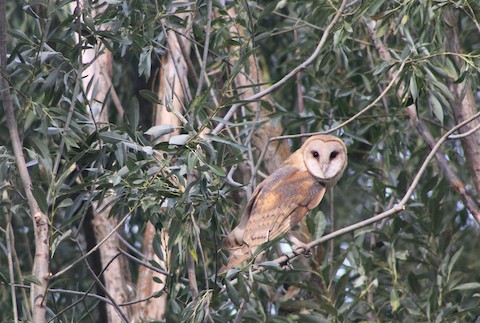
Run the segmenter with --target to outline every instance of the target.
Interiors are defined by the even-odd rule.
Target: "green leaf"
[[[180,135],[174,136],[170,138],[169,143],[171,145],[178,145],[180,146],[185,145],[190,137],[191,136],[187,134],[184,134]]]
[[[41,282],[40,281],[36,276],[32,275],[27,275],[23,277],[23,281],[25,284],[29,284],[32,283],[36,285],[41,286]]]
[[[113,132],[107,131],[102,131],[104,132],[100,132],[99,137],[107,143],[112,143],[114,144],[120,142],[125,141],[125,138],[118,134]]]
[[[240,297],[239,295],[233,286],[228,279],[225,279],[225,283],[228,295],[233,304],[238,307],[240,306]]]
[[[73,200],[71,198],[67,198],[63,200],[62,200],[58,206],[56,207],[59,208],[63,208],[68,207],[72,205],[73,205]]]
[[[164,260],[164,253],[163,248],[160,243],[161,239],[159,235],[160,234],[155,234],[155,236],[153,240],[153,246],[154,252],[160,260]]]
[[[444,120],[444,115],[443,108],[441,104],[435,95],[431,94],[430,96],[429,94],[428,101],[429,103],[433,113],[438,120],[439,120],[442,125]]]
[[[257,265],[264,267],[276,270],[281,271],[281,267],[278,262],[272,261],[266,261],[259,264]]]
[[[170,301],[170,306],[172,310],[172,311],[174,314],[178,314],[181,313],[182,310],[181,309],[177,302],[176,303],[175,299],[171,298]]]
[[[73,230],[69,229],[60,236],[57,236],[52,243],[51,254],[51,258],[53,258],[56,250],[58,246],[62,241],[71,236],[72,231]]]
[[[480,289],[480,283],[478,282],[471,282],[469,283],[465,283],[457,286],[451,289],[451,291],[458,290],[467,290],[476,289]]]
[[[400,306],[400,301],[397,292],[395,288],[392,288],[390,292],[390,303],[393,312],[396,312],[397,310]]]
[[[316,227],[314,233],[314,240],[318,239],[323,236],[324,233],[327,225],[327,223],[325,215],[323,212],[319,211],[315,216]]]
[[[415,101],[418,99],[419,93],[418,95],[418,90],[415,76],[413,74],[410,79],[409,87],[410,91],[410,93]]]
[[[177,129],[181,128],[180,126],[164,124],[165,125],[157,125],[150,128],[145,132],[146,135],[150,135],[154,137],[160,137],[166,134],[171,133]]]
[[[464,249],[463,245],[452,257],[449,263],[448,267],[448,271],[447,275],[448,279],[450,277],[454,266],[458,260]]]
[[[144,48],[143,48],[139,58],[138,69],[138,73],[141,77],[141,75],[145,75],[146,80],[150,77],[152,63],[151,59],[153,47],[149,46]]]
[[[157,94],[149,90],[145,89],[141,90],[140,89],[139,93],[143,98],[152,103],[158,104],[162,104],[162,103],[158,97]]]
[[[216,165],[210,165],[208,164],[209,167],[213,172],[215,174],[218,176],[223,177],[227,176],[226,175],[225,171],[220,167]]]

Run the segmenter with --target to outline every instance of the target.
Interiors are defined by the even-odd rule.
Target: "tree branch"
[[[476,219],[480,222],[480,208],[477,203],[467,191],[464,183],[456,173],[450,166],[447,159],[443,153],[440,150],[436,152],[435,157],[451,185],[458,193],[467,209],[473,214]],[[411,105],[407,109],[412,123],[417,129],[420,134],[429,147],[433,148],[435,144],[434,138],[428,129],[421,121],[418,117],[416,111],[415,106]],[[448,140],[464,138],[467,132],[460,135],[451,135],[447,138]],[[479,129],[480,125],[471,130]],[[469,131],[468,134],[472,134],[475,131]]]
[[[385,89],[382,92],[375,100],[363,109],[342,123],[326,131],[322,131],[316,132],[291,135],[286,135],[274,137],[270,138],[263,148],[260,155],[255,168],[255,174],[260,167],[269,144],[274,141],[290,139],[299,138],[316,135],[323,134],[328,134],[336,131],[340,129],[349,124],[371,109],[386,95],[393,85],[395,85],[399,76],[406,64],[406,60],[404,60]]]
[[[295,68],[281,79],[267,88],[247,98],[240,103],[234,104],[226,114],[223,118],[223,122],[219,123],[212,132],[213,135],[217,135],[223,128],[226,122],[230,120],[238,108],[247,102],[255,101],[271,93],[276,90],[282,86],[295,76],[296,74],[305,69],[311,64],[313,63],[320,53],[328,37],[342,14],[346,4],[346,0],[343,0],[336,14],[330,23],[325,30],[317,46],[311,56],[306,60]]]
[[[199,80],[197,88],[195,95],[197,97],[199,96],[202,89],[203,81],[203,79],[205,75],[206,68],[209,49],[210,37],[211,24],[212,14],[212,0],[209,0],[207,4],[207,22],[205,32],[205,42],[203,52],[203,56],[201,66],[201,70],[199,78]]]
[[[322,243],[344,234],[349,233],[374,223],[395,214],[405,210],[407,202],[413,193],[419,181],[429,164],[436,154],[444,142],[448,140],[449,136],[456,131],[476,119],[480,117],[480,112],[476,113],[476,114],[452,128],[441,137],[434,146],[429,154],[424,161],[421,166],[402,199],[396,206],[384,212],[365,220],[338,230],[311,242],[307,246],[308,248],[312,248]],[[297,250],[297,252],[285,255],[274,260],[274,262],[281,264],[298,256],[301,250]],[[259,268],[262,272],[264,269]]]
[[[467,209],[480,221],[480,207],[467,191],[465,185],[449,164],[444,154],[440,150],[434,155],[453,188],[459,193]],[[428,146],[432,149],[435,145],[435,141],[429,130],[420,120],[417,115],[416,109],[415,105],[411,105],[406,107],[410,120]],[[373,21],[368,21],[364,19],[366,25],[371,39],[372,39],[379,54],[382,59],[388,62],[392,62],[392,58],[386,46],[377,36],[375,29],[376,23]],[[403,83],[400,83],[397,90],[397,96],[400,101],[404,100],[402,97],[405,87]],[[388,72],[387,74],[391,80],[396,82],[397,78],[392,73]],[[465,137],[463,135],[452,135],[447,139],[456,139]],[[466,132],[469,135],[476,131],[480,126],[480,125]]]

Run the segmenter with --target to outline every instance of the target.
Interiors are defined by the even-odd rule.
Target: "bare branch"
[[[110,293],[107,288],[101,281],[97,276],[93,269],[91,267],[87,259],[85,258],[85,262],[87,269],[91,274],[98,286],[103,289],[104,292],[108,299],[110,300],[111,304],[115,309],[117,313],[121,318],[123,321],[128,323],[129,321],[127,317],[120,308],[119,306],[116,302],[114,298]],[[101,276],[113,262],[117,257],[121,255],[121,253],[117,253],[115,256],[110,259],[108,263],[104,265],[104,267],[100,273],[99,272],[99,276]],[[81,246],[80,245],[77,240],[78,245]]]
[[[480,129],[480,124],[478,125],[466,132],[461,134],[455,135],[454,134],[450,135],[448,139],[450,140],[457,139],[461,139],[466,137],[472,134]]]
[[[211,24],[212,14],[212,0],[209,0],[207,4],[207,23],[205,29],[205,41],[202,61],[201,66],[201,70],[199,78],[199,82],[197,88],[195,96],[199,96],[202,88],[203,82],[205,75],[206,68],[209,49],[210,37]]]
[[[112,236],[126,221],[129,217],[130,213],[125,216],[122,219],[113,229],[110,233],[105,236],[96,246],[86,253],[81,257],[65,268],[59,271],[55,274],[51,276],[51,280],[57,278],[65,273],[71,269],[78,263],[83,260],[87,257],[94,252]],[[133,208],[131,209],[133,210],[137,207]]]
[[[467,191],[466,186],[464,183],[449,164],[447,159],[440,149],[439,149],[435,155],[438,162],[444,173],[448,179],[451,185],[459,194],[465,206],[474,216],[480,222],[480,208],[477,203]],[[418,117],[416,111],[415,106],[412,105],[407,108],[411,121],[429,147],[433,148],[435,144],[435,141],[432,135],[428,129],[421,121]],[[450,135],[447,140],[464,138],[468,134],[475,132],[473,131],[467,131],[469,132],[459,135]],[[473,129],[480,128],[480,125]]]
[[[295,76],[296,74],[305,69],[311,64],[313,63],[320,53],[323,48],[327,39],[334,27],[337,22],[340,18],[342,14],[347,0],[343,0],[342,3],[337,11],[337,13],[332,20],[325,30],[320,41],[311,56],[306,60],[295,68],[281,79],[267,88],[247,98],[241,103],[234,104],[226,114],[223,118],[223,121],[228,121],[233,116],[237,109],[245,103],[257,100],[271,93],[276,90],[282,86]],[[213,135],[217,135],[223,128],[225,124],[221,121],[215,128],[212,132]]]
[[[406,59],[401,64],[399,68],[395,73],[394,76],[387,86],[377,98],[371,103],[359,112],[342,123],[326,131],[322,131],[318,132],[290,135],[279,136],[270,138],[263,148],[255,168],[255,174],[260,167],[269,144],[274,141],[283,140],[288,139],[301,138],[314,135],[323,134],[328,134],[336,131],[340,129],[349,124],[371,109],[386,95],[393,85],[395,85],[399,76],[406,64]]]
[[[87,297],[91,297],[102,301],[110,305],[110,301],[106,298],[96,294],[91,293],[87,291],[82,291],[70,290],[55,288],[48,288],[48,292],[53,293],[63,293],[67,294],[78,295]],[[13,287],[18,288],[28,289],[32,288],[28,285],[20,284],[13,284]]]

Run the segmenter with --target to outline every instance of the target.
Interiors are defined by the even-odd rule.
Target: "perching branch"
[[[406,204],[410,198],[419,182],[420,179],[431,161],[444,142],[448,140],[450,135],[474,120],[480,117],[480,112],[476,113],[476,114],[452,128],[441,137],[434,146],[428,156],[427,156],[400,202],[392,208],[388,210],[363,221],[357,223],[338,230],[322,237],[307,244],[307,248],[312,248],[322,243],[347,233],[349,233],[374,223],[400,212],[407,208]],[[274,262],[281,264],[286,262],[298,256],[301,250],[297,250],[297,252],[285,255],[274,260]],[[258,268],[260,272],[266,270],[262,268]]]
[[[444,142],[450,139],[451,135],[458,130],[476,119],[480,117],[480,111],[471,117],[455,126],[448,131],[436,142],[431,151],[425,159],[400,202],[393,207],[385,211],[370,218],[351,225],[337,230],[311,242],[306,245],[308,249],[312,248],[337,237],[354,231],[369,225],[380,221],[393,215],[405,210],[407,207],[407,203],[417,186],[422,176],[429,164]],[[303,248],[299,248],[294,252],[284,255],[272,261],[278,264],[283,264],[299,256],[304,251]],[[269,268],[260,266],[259,268],[253,271],[253,274],[258,274],[268,269]],[[232,285],[236,283],[236,279],[230,282]]]
[[[222,122],[218,124],[212,132],[213,135],[217,135],[223,128],[225,124],[234,114],[238,108],[247,102],[255,101],[271,93],[276,90],[282,86],[295,76],[298,72],[305,70],[309,65],[313,63],[320,53],[328,37],[342,14],[346,4],[346,0],[343,0],[336,14],[330,23],[325,30],[315,50],[309,58],[295,68],[281,79],[267,88],[247,98],[240,103],[234,104],[226,114],[223,118]]]

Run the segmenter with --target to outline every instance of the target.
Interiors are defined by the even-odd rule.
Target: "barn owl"
[[[257,248],[267,241],[273,240],[293,228],[306,214],[320,203],[327,189],[333,186],[340,178],[347,164],[347,150],[345,145],[339,138],[328,135],[317,135],[311,137],[283,163],[281,167],[265,179],[256,189],[248,202],[239,224],[226,238],[223,247],[231,252],[227,265],[221,268],[221,272],[237,266],[252,256]]]

